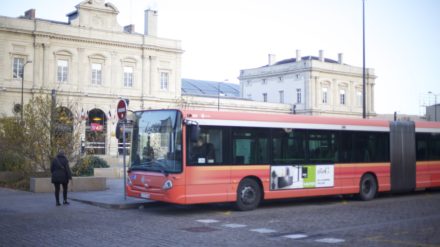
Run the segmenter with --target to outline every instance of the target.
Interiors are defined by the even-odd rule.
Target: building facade
[[[440,121],[440,104],[434,103],[436,104],[431,105],[426,107],[426,120],[429,121]],[[437,97],[436,95],[435,97]]]
[[[300,53],[297,49],[297,57],[275,62],[275,55],[269,55],[269,64],[262,67],[242,70],[239,77],[242,97],[253,100],[267,102],[278,103],[282,103],[291,105],[292,111],[299,114],[318,115],[350,116],[357,117],[362,116],[362,85],[363,79],[362,68],[348,65],[343,63],[343,55],[340,53],[338,61],[325,58],[322,49],[318,57],[310,56],[301,57]],[[366,69],[366,110],[367,116],[374,116],[374,88],[376,76],[373,69]]]
[[[120,26],[117,21],[118,9],[113,5],[100,0],[87,0],[78,4],[75,11],[67,14],[67,23],[36,18],[34,9],[27,11],[24,16],[16,18],[0,16],[0,115],[12,115],[14,107],[21,104],[22,86],[23,81],[23,92],[24,104],[37,93],[49,93],[55,89],[58,103],[62,105],[74,105],[73,116],[81,115],[83,132],[82,140],[86,149],[93,149],[94,153],[103,154],[116,153],[118,142],[114,136],[116,120],[115,115],[116,102],[120,98],[130,99],[130,109],[166,108],[175,103],[181,94],[181,57],[182,51],[180,41],[157,37],[157,11],[145,10],[145,33],[135,33],[134,25]]]

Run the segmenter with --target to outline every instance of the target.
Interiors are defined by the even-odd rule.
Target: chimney
[[[35,9],[31,9],[27,10],[24,14],[24,18],[28,19],[33,20],[35,19],[36,11]]]
[[[296,52],[296,62],[300,62],[301,60],[301,51],[297,49]]]
[[[268,64],[269,66],[274,64],[276,62],[276,58],[275,54],[268,54]]]
[[[129,24],[131,25],[124,26],[124,31],[128,33],[134,33],[135,31],[135,25],[133,24]]]
[[[158,14],[156,10],[147,9],[144,13],[145,19],[145,23],[144,28],[145,26],[144,33],[146,35],[153,36],[157,36],[157,32]]]
[[[324,62],[324,51],[323,50],[319,50],[319,60],[322,62]]]
[[[339,64],[343,64],[343,53],[339,53],[338,56],[338,62]]]

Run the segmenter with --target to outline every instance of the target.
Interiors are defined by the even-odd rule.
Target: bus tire
[[[236,206],[238,210],[243,211],[253,210],[258,207],[262,197],[261,189],[258,183],[253,179],[249,178],[244,178],[240,183],[237,189],[237,195]]]
[[[373,175],[368,173],[368,174],[363,175],[361,179],[360,184],[359,198],[363,201],[368,201],[374,199],[377,193],[378,187],[377,182],[374,176]]]

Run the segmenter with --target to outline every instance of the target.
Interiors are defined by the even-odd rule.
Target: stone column
[[[48,43],[44,43],[42,44],[43,50],[43,60],[42,58],[43,63],[42,74],[42,81],[41,86],[44,88],[51,89],[51,86],[49,82],[50,78],[49,71],[50,61],[49,63],[50,57],[50,51],[49,53],[50,48],[50,44]]]
[[[149,69],[149,80],[147,85],[148,91],[147,95],[151,96],[157,91],[159,87],[158,84],[157,57],[155,56],[149,56],[149,60],[150,64]]]
[[[76,73],[77,77],[77,81],[78,91],[83,93],[84,95],[86,84],[87,86],[87,77],[89,70],[90,65],[88,61],[85,56],[84,48],[78,48],[77,51],[77,70],[73,73]],[[85,111],[87,110],[89,109],[85,109]]]
[[[43,47],[43,43],[35,43],[34,46],[35,51],[32,65],[33,67],[33,87],[37,89],[41,88],[43,84],[43,62],[44,64],[43,57],[44,59],[43,52],[44,52]]]

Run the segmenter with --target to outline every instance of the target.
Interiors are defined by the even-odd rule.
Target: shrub
[[[108,168],[109,166],[105,160],[99,157],[90,155],[87,155],[79,160],[72,169],[72,172],[74,176],[93,176],[94,174],[94,168]]]
[[[0,171],[25,171],[25,159],[21,155],[11,151],[7,150],[5,150],[0,156]]]

